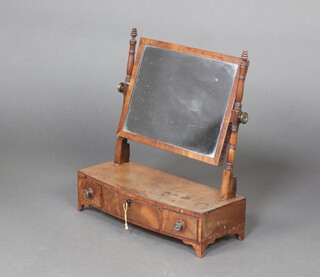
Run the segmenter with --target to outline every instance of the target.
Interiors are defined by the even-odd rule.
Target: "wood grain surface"
[[[98,182],[111,184],[118,191],[126,190],[129,195],[138,195],[143,199],[161,203],[173,207],[177,208],[178,211],[182,209],[198,213],[206,212],[239,200],[244,198],[239,196],[226,200],[221,199],[219,195],[219,190],[158,170],[133,162],[117,165],[112,162],[108,162],[80,170],[82,173],[88,176],[87,178],[93,181]]]

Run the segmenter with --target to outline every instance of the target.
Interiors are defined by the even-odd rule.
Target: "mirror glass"
[[[216,147],[238,65],[203,57],[147,45],[145,45],[142,53],[123,130],[159,141],[208,156],[213,157]]]

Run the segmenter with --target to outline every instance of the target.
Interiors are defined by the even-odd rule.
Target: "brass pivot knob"
[[[124,83],[122,82],[120,82],[117,87],[118,92],[122,93],[123,91]]]
[[[87,198],[91,198],[93,195],[93,190],[90,188],[86,189],[83,191],[83,196]]]
[[[174,228],[173,226],[174,231],[179,232],[177,231],[181,231],[183,230],[185,225],[183,221],[180,220],[174,223]]]
[[[239,114],[238,119],[240,123],[245,124],[248,122],[249,117],[247,112],[245,112],[241,111]]]

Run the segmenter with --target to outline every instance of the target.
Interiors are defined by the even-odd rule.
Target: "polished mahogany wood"
[[[198,257],[202,257],[207,246],[219,238],[231,233],[243,240],[245,219],[245,197],[237,196],[227,200],[220,199],[219,190],[158,170],[133,162],[124,163],[120,165],[110,162],[101,164],[83,169],[78,172],[78,203],[79,210],[91,206],[120,219],[124,220],[124,213],[123,204],[129,201],[127,216],[128,222],[156,232],[182,240],[186,244],[192,245]],[[85,197],[82,192],[86,188],[95,189],[92,197]],[[182,222],[183,227],[179,230],[174,227],[177,222]]]
[[[147,203],[139,200],[131,201],[130,197],[107,188],[102,189],[102,204],[103,210],[107,213],[123,219],[124,217],[124,212],[123,205],[128,199],[130,204],[128,210],[128,217],[130,221],[143,226],[154,229],[159,230],[159,207]]]
[[[115,156],[114,161],[116,164],[120,164],[124,163],[129,162],[130,152],[130,146],[126,138],[119,137],[117,138]]]
[[[101,190],[101,186],[99,186],[94,183],[87,180],[83,178],[81,178],[80,180],[79,178],[78,195],[78,196],[80,200],[82,198],[87,200],[87,202],[97,207],[101,207],[102,205]],[[85,196],[85,192],[91,190],[91,195]]]
[[[222,179],[220,196],[225,199],[227,199],[236,196],[237,184],[237,180],[234,175],[233,168],[235,158],[237,141],[238,138],[239,120],[238,118],[241,111],[242,102],[244,89],[244,84],[247,72],[249,65],[248,54],[247,50],[244,50],[241,57],[240,72],[237,90],[230,123],[231,123],[231,133],[229,139],[229,143],[227,154],[226,168],[223,172]]]
[[[126,97],[129,83],[131,77],[134,64],[136,42],[137,30],[136,28],[132,28],[131,33],[131,39],[129,43],[129,52],[126,71],[126,76],[125,83],[123,83],[122,91],[124,96],[123,101],[125,102]],[[119,135],[117,139],[116,148],[114,162],[118,164],[129,162],[130,150],[130,146],[128,142],[127,143],[127,139],[120,136]]]
[[[189,239],[195,241],[199,240],[198,239],[198,233],[197,235],[198,227],[198,218],[200,217],[186,215],[177,212],[164,209],[162,215],[163,218],[162,223],[162,231],[165,233],[170,234],[175,237],[185,239]],[[180,222],[181,224],[181,230],[177,229],[174,228],[176,224]]]
[[[126,76],[124,84],[123,82],[122,92],[124,96],[124,101],[127,93],[128,87],[131,77],[134,64],[135,54],[136,42],[137,30],[136,28],[132,28],[131,33],[131,38],[129,42],[129,52],[126,70]]]

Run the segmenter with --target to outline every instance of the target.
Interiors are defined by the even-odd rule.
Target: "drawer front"
[[[126,196],[116,192],[107,189],[103,189],[103,197],[102,201],[103,203],[103,208],[106,212],[114,215],[123,219],[124,219],[124,213],[123,204],[128,200],[130,200],[130,204],[127,210],[127,218],[128,222],[135,223],[139,224],[143,226],[159,230],[159,208],[155,206],[136,200],[130,198]]]
[[[101,207],[101,188],[100,186],[88,181],[88,180],[81,178],[79,180],[78,188],[79,198],[81,198],[90,203],[98,207]]]
[[[162,231],[166,233],[171,234],[178,237],[185,238],[192,240],[197,241],[197,227],[198,219],[195,217],[182,214],[164,209],[163,210]]]

